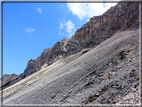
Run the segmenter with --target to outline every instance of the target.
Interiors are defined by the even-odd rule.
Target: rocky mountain
[[[15,74],[10,74],[12,75],[5,74],[3,77],[3,86],[6,82],[7,83],[17,78],[19,76]]]
[[[95,16],[92,18],[85,24],[79,29],[75,32],[75,33],[71,38],[71,39],[64,38],[63,40],[59,41],[51,48],[45,49],[37,59],[32,59],[29,61],[28,62],[27,66],[23,73],[19,75],[14,78],[11,78],[10,81],[6,80],[6,81],[3,79],[5,81],[3,85],[3,88],[5,88],[23,79],[40,70],[45,63],[47,67],[48,66],[54,63],[59,59],[62,57],[64,58],[72,54],[79,52],[83,49],[87,48],[93,48],[97,46],[107,39],[112,37],[116,32],[120,31],[131,30],[135,30],[139,28],[139,3],[135,2],[135,3],[128,2],[130,3],[123,3],[121,2],[116,5],[117,6],[112,7],[103,14],[99,16]],[[2,77],[5,78],[5,76]]]
[[[125,3],[119,2],[117,5],[112,7],[103,14],[99,16],[95,16],[92,18],[78,30],[75,33],[70,39],[64,38],[63,40],[59,41],[51,48],[45,49],[38,58],[34,60],[32,59],[28,62],[27,66],[23,73],[19,75],[10,76],[4,75],[3,78],[3,96],[4,104],[135,104],[140,105],[140,89],[139,85],[140,81],[139,68],[139,41],[139,2],[129,2]]]

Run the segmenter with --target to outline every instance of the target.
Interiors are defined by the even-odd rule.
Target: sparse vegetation
[[[130,74],[130,77],[134,77],[135,75],[134,71],[133,73],[132,71]]]
[[[87,101],[86,99],[85,104],[88,104],[88,100]]]
[[[94,95],[90,95],[88,98],[87,103],[90,102],[92,102],[98,98],[96,97],[100,97],[97,95],[98,96]]]
[[[115,96],[115,94],[113,93],[111,93],[111,98],[114,98]]]
[[[70,54],[72,55],[69,55],[63,58],[60,62],[68,58],[74,54]]]
[[[27,84],[27,82],[25,82],[19,85],[23,86],[26,86]]]
[[[120,60],[123,60],[125,58],[126,54],[126,52],[125,51],[121,51],[118,56]]]
[[[129,89],[128,92],[129,93],[133,90]]]
[[[134,86],[135,89],[139,84],[139,81],[137,81]]]
[[[88,101],[91,102],[96,99],[95,98],[93,95],[91,95],[88,97]]]
[[[136,80],[139,80],[140,78],[141,77],[137,77]]]
[[[124,76],[124,79],[127,79],[127,76]]]
[[[104,104],[104,102],[105,98],[102,98],[100,102],[100,104]]]
[[[87,44],[85,48],[89,47],[93,42],[92,40],[91,42]]]
[[[106,86],[105,86],[100,90],[105,91],[109,88]]]
[[[127,53],[131,52],[129,51],[131,50],[127,50]]]
[[[63,57],[61,56],[57,56],[56,59],[59,60]]]
[[[118,49],[119,45],[118,46],[114,49]]]

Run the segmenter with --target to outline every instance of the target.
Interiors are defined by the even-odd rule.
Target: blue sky
[[[44,49],[53,47],[53,46],[56,42],[61,40],[65,37],[69,39],[75,32],[75,31],[88,21],[89,21],[90,17],[91,17],[103,14],[104,12],[112,6],[117,4],[107,3],[106,4],[100,3],[67,3],[3,3],[3,75],[6,74],[10,74],[14,73],[19,75],[19,74],[23,72],[26,67],[29,60],[31,59],[35,59],[39,56],[40,56]]]

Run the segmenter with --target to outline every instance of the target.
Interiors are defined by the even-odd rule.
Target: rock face
[[[9,74],[5,74],[3,77],[3,84],[4,84],[12,80],[17,78],[19,76],[15,74],[7,75]]]
[[[5,74],[2,79],[0,79],[0,84],[1,84],[0,86],[2,85],[5,88],[12,84],[11,83],[13,84],[13,82],[15,82],[15,80],[18,78],[18,75],[15,74],[11,74],[11,75]],[[1,82],[1,80],[4,80]],[[2,84],[1,83],[2,83]]]
[[[79,29],[75,32],[75,33],[71,38],[71,39],[64,38],[63,40],[59,41],[50,49],[46,49],[42,52],[41,56],[34,60],[31,59],[28,63],[26,68],[23,73],[18,76],[16,80],[14,79],[10,81],[13,81],[8,86],[13,84],[30,75],[40,70],[42,65],[43,66],[46,62],[48,66],[49,65],[53,63],[55,58],[59,57],[57,56],[62,56],[64,57],[74,53],[78,52],[84,48],[91,48],[96,46],[103,42],[105,40],[113,36],[116,32],[126,30],[133,30],[138,28],[139,26],[139,3],[121,3],[121,2],[116,5],[117,6],[112,7],[108,10],[102,15],[98,16],[94,16],[94,17],[90,19],[90,21],[85,24]]]
[[[80,41],[84,40],[89,36],[96,39],[100,39],[95,43],[98,44],[99,40],[102,41],[111,36],[119,30],[134,29],[138,28],[139,26],[139,3],[118,3],[116,6],[112,7],[108,10],[102,15],[98,16],[94,16],[94,17],[90,19],[90,21],[85,24],[79,29],[74,33],[76,34],[72,36],[72,40],[73,39]]]
[[[49,49],[44,49],[44,50],[41,55],[40,57],[41,65],[42,65],[47,62],[47,61],[49,57],[48,57],[51,52],[52,49],[51,49],[47,48]]]
[[[32,74],[40,69],[41,65],[40,57],[36,58],[38,59],[33,60],[31,59],[28,63],[26,69],[24,71],[24,78]]]

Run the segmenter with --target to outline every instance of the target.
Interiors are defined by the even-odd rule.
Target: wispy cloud
[[[40,13],[43,11],[39,8],[36,9],[40,12],[38,13]]]
[[[59,31],[59,35],[65,35],[65,31],[67,33],[67,37],[70,38],[73,34],[75,30],[75,24],[70,20],[66,22],[64,21],[60,23]],[[64,32],[62,31],[65,30]],[[64,30],[64,28],[65,28],[65,29]]]
[[[37,30],[35,29],[26,28],[26,32],[30,32],[28,33],[34,32]]]
[[[77,15],[80,20],[82,20],[83,18],[87,18],[90,17],[88,18],[95,16],[101,15],[112,6],[116,5],[118,3],[105,3],[105,6],[104,3],[67,3],[67,6],[72,13],[73,15]]]
[[[61,22],[60,25],[60,29],[63,29],[64,24]]]
[[[67,32],[69,37],[71,37],[72,36],[74,32],[73,33],[74,29],[74,25],[76,25],[70,21],[72,20],[70,20],[65,24],[66,26],[66,32]]]
[[[59,30],[59,35],[65,35],[65,33],[63,31]]]

